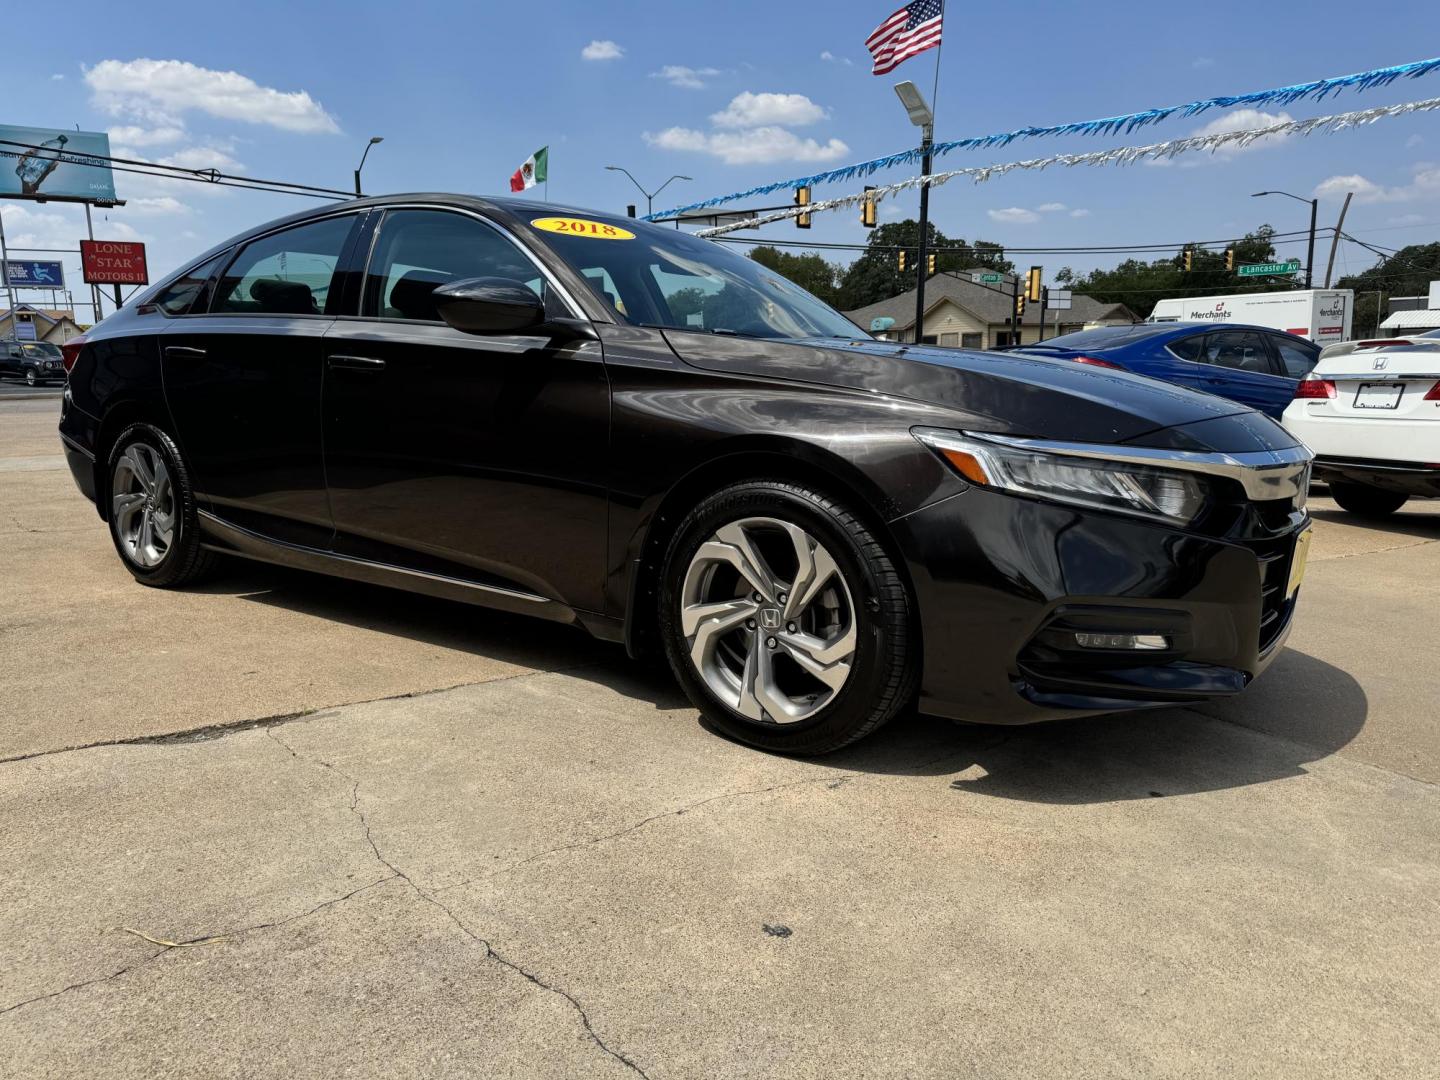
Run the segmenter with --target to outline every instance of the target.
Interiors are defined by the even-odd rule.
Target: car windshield
[[[707,240],[628,219],[549,218],[536,214],[532,220],[546,223],[532,234],[586,278],[594,292],[628,321],[641,325],[768,338],[840,337],[861,340],[870,336],[835,310],[784,277],[755,262]],[[563,231],[549,226],[557,221],[567,226]]]
[[[1172,332],[1176,328],[1172,325],[1131,325],[1099,327],[1050,338],[1036,345],[1023,346],[1027,349],[1042,348],[1094,350],[1122,346],[1162,333]]]
[[[22,345],[22,352],[27,356],[39,359],[60,359],[63,355],[59,347],[49,343],[39,343]]]

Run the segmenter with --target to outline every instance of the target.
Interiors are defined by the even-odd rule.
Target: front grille
[[[1285,597],[1297,534],[1293,532],[1277,539],[1253,542],[1248,545],[1255,554],[1259,563],[1261,594],[1261,614],[1259,630],[1259,646],[1262,653],[1268,650],[1277,640],[1290,618],[1294,602]]]

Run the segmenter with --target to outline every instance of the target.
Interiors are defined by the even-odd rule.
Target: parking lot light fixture
[[[679,174],[673,175],[652,192],[645,189],[628,170],[622,167],[613,165],[608,165],[604,167],[608,171],[618,171],[625,174],[647,199],[647,218],[653,211],[653,199],[671,183],[675,180],[691,181],[692,177]]]
[[[905,108],[912,124],[922,129],[922,177],[931,173],[934,117],[932,108],[912,81],[903,81],[895,86],[895,91]],[[921,343],[924,335],[925,291],[928,263],[927,257],[929,184],[920,186],[919,203],[919,229],[917,271],[916,310],[913,339],[916,344]]]
[[[368,141],[359,163],[354,172],[354,183],[355,193],[357,197],[362,196],[361,177],[361,171],[363,168],[370,149],[374,146],[384,141],[384,138],[380,136],[371,136]]]

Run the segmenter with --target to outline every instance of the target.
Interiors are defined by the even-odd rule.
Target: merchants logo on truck
[[[1225,301],[1217,301],[1211,310],[1193,309],[1187,317],[1192,320],[1207,321],[1222,321],[1232,317],[1234,312],[1226,310]]]

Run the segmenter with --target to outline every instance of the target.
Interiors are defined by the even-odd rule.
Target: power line
[[[968,244],[937,247],[926,245],[929,252],[953,254],[970,254],[978,258],[999,254],[1118,254],[1177,251],[1189,246],[1218,248],[1246,242],[1269,242],[1273,244],[1306,243],[1309,233],[1307,229],[1288,232],[1214,240],[1134,244],[1129,245],[1045,246],[1021,247],[1001,244],[985,247]],[[710,238],[715,242],[816,250],[872,251],[887,253],[913,249],[914,245],[878,245],[859,243],[796,241],[721,236]]]
[[[164,179],[181,180],[251,190],[258,190],[326,199],[356,197],[351,192],[292,182],[249,177],[221,172],[216,169],[193,169],[158,162],[89,153],[82,155],[63,156],[64,163]],[[10,140],[0,139],[0,146],[17,147],[27,151],[48,150],[43,146]],[[0,150],[0,156],[23,157],[22,153],[11,150]]]

